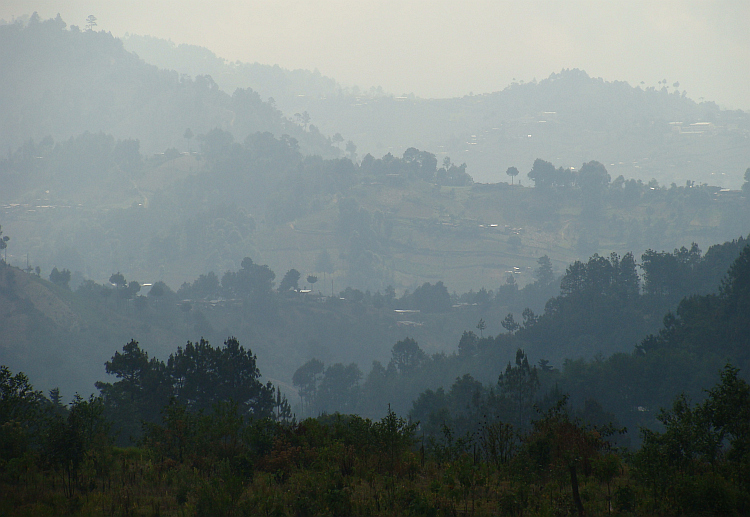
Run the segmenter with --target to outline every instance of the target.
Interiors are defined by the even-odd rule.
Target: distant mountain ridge
[[[264,98],[272,97],[287,116],[308,111],[312,121],[325,135],[340,133],[358,145],[360,157],[370,153],[377,157],[391,151],[396,157],[412,146],[468,163],[469,173],[480,182],[504,181],[503,171],[515,165],[525,174],[538,156],[563,166],[577,167],[593,158],[606,164],[613,176],[622,175],[648,181],[654,177],[661,184],[685,184],[687,180],[738,189],[750,160],[750,115],[744,112],[722,110],[713,102],[694,102],[677,83],[655,87],[632,86],[625,82],[593,78],[581,70],[562,70],[538,82],[514,83],[492,93],[447,99],[422,99],[412,96],[396,96],[377,90],[342,89],[334,80],[306,70],[287,71],[277,66],[226,62],[207,49],[191,45],[178,45],[156,38],[131,35],[124,39],[125,46],[152,63],[192,75],[210,74],[220,86],[230,92],[239,87],[252,87]]]
[[[590,77],[582,70],[564,70],[537,83],[513,84],[498,92],[461,98],[430,100],[408,97],[373,97],[347,102],[343,98],[311,100],[307,112],[324,133],[332,130],[325,121],[335,121],[336,130],[357,142],[362,153],[375,150],[381,154],[387,150],[398,156],[410,145],[468,164],[467,170],[477,181],[491,183],[508,180],[504,173],[508,167],[515,166],[521,171],[524,182],[535,158],[542,158],[564,167],[580,167],[582,163],[595,159],[605,164],[613,178],[621,175],[647,182],[654,177],[661,185],[684,185],[687,180],[739,189],[744,171],[750,163],[750,116],[745,112],[720,110],[714,103],[696,103],[677,90],[665,86],[661,89],[633,87],[624,82],[610,82]]]
[[[230,62],[218,56],[209,49],[195,45],[185,44],[176,45],[172,41],[150,36],[127,34],[122,39],[124,47],[149,63],[164,69],[173,70],[192,77],[200,75],[210,75],[220,88],[229,93],[233,92],[238,88],[252,87],[263,99],[273,98],[282,111],[294,113],[294,109],[305,104],[299,98],[310,96],[316,98],[335,95],[343,89],[334,79],[322,75],[316,70],[312,71],[300,69],[292,70],[285,69],[277,65],[269,65],[257,63]]]
[[[0,147],[13,150],[31,137],[38,141],[50,134],[57,141],[86,131],[111,133],[116,138],[138,139],[146,154],[189,145],[182,136],[188,127],[197,136],[217,127],[231,132],[238,142],[256,131],[295,137],[304,153],[333,157],[342,153],[334,143],[352,139],[360,159],[369,153],[378,157],[390,152],[398,157],[411,146],[467,164],[467,171],[476,181],[492,183],[507,180],[503,172],[512,165],[520,169],[522,183],[537,157],[564,167],[577,167],[593,159],[603,162],[611,175],[683,185],[688,181],[738,189],[750,160],[750,115],[741,111],[727,111],[710,102],[696,103],[674,85],[644,88],[590,77],[582,70],[564,70],[538,82],[514,83],[495,93],[448,99],[422,99],[412,96],[395,97],[378,90],[343,89],[335,80],[307,70],[288,71],[277,66],[226,62],[209,50],[191,45],[178,45],[156,38],[128,35],[123,41],[103,32],[69,29],[61,18],[43,21],[33,15],[25,26],[19,23],[0,26],[0,102],[5,108],[0,115]],[[147,64],[127,49],[136,51],[166,70]]]
[[[25,26],[18,23],[0,26],[0,103],[3,107],[0,117],[0,149],[14,149],[32,137],[37,142],[49,135],[59,142],[86,131],[111,133],[117,139],[138,139],[144,152],[148,154],[174,147],[184,149],[187,144],[183,137],[188,127],[196,137],[217,127],[229,131],[240,141],[255,132],[269,132],[277,136],[288,134],[298,140],[303,151],[333,157],[338,151],[319,133],[308,131],[285,117],[272,104],[262,100],[253,90],[245,89],[226,94],[209,76],[188,77],[149,65],[123,47],[122,41],[107,33],[69,27],[60,17],[44,21],[33,15]]]

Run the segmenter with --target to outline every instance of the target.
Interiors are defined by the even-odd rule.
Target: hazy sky
[[[83,26],[89,13],[98,17],[98,28],[119,37],[127,32],[205,46],[226,59],[279,65],[286,68],[317,69],[347,86],[381,86],[391,94],[411,93],[424,97],[460,96],[501,90],[515,78],[526,81],[540,80],[564,68],[581,68],[593,76],[656,87],[663,78],[696,100],[714,100],[723,107],[750,110],[750,0],[681,1],[565,1],[435,0],[429,1],[355,0],[262,1],[182,0],[171,1],[3,0],[0,4],[0,18],[7,19],[36,11],[44,18],[54,17],[58,11],[67,23]]]

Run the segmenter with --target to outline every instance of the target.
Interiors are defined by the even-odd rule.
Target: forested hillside
[[[320,294],[315,284],[325,283],[325,274],[303,274],[293,268],[282,274],[249,258],[220,276],[208,271],[174,291],[161,281],[147,287],[117,271],[100,284],[88,279],[71,289],[71,271],[54,268],[46,282],[31,268],[26,272],[5,265],[0,285],[3,327],[0,345],[5,364],[34,376],[41,387],[59,386],[65,393],[91,390],[102,365],[123,340],[136,339],[154,356],[163,360],[176,345],[201,338],[217,343],[235,335],[267,365],[263,371],[288,394],[300,393],[291,397],[299,414],[323,411],[349,411],[373,417],[382,416],[384,395],[398,413],[405,414],[420,391],[441,387],[468,373],[481,383],[491,382],[520,347],[535,362],[564,371],[578,361],[603,360],[614,354],[630,353],[649,333],[657,332],[667,311],[675,310],[682,297],[718,292],[722,278],[747,241],[743,238],[710,248],[704,256],[696,245],[669,253],[649,251],[637,259],[631,254],[592,258],[571,264],[561,278],[555,277],[548,257],[541,257],[534,272],[535,281],[521,288],[512,279],[500,288],[450,294],[443,282],[426,283],[400,295],[391,286],[372,292],[347,287],[331,296]],[[657,398],[652,405],[666,402]]]
[[[537,368],[520,348],[491,388],[465,374],[448,390],[424,391],[414,403],[409,422],[389,408],[380,420],[339,413],[296,421],[286,400],[271,383],[262,384],[256,357],[232,337],[217,347],[204,340],[176,348],[166,362],[152,357],[132,340],[106,362],[106,372],[118,380],[97,383],[102,396],[76,397],[66,406],[59,391],[37,392],[25,375],[0,366],[0,466],[0,484],[9,496],[0,501],[2,511],[14,516],[22,511],[84,513],[150,511],[162,514],[256,514],[258,510],[280,514],[396,515],[407,509],[412,515],[491,514],[605,514],[700,515],[708,513],[743,514],[750,506],[747,489],[750,387],[733,364],[747,365],[747,320],[750,247],[744,247],[724,278],[719,293],[683,298],[676,316],[668,315],[658,336],[645,339],[632,355],[621,354],[587,363],[568,361],[562,374],[542,359]],[[412,376],[427,359],[413,340],[398,341],[387,371],[380,366],[381,387],[387,375]],[[319,386],[315,384],[323,366],[313,364],[307,373],[313,387],[308,403],[330,390],[338,391],[339,410],[350,413],[356,400],[326,381],[336,368],[328,368]],[[582,287],[601,286],[602,269],[593,256],[582,275],[572,265],[565,276],[583,278]],[[610,281],[611,295],[627,295],[630,276],[621,260]],[[461,355],[473,355],[497,346],[498,342],[462,338]],[[637,447],[625,436],[624,417],[629,425],[640,424]],[[263,268],[247,262],[249,278],[270,278]],[[707,263],[730,254],[742,244],[727,243]],[[674,391],[684,386],[693,392],[704,386],[699,402]],[[352,378],[351,368],[341,365],[337,377]],[[113,447],[138,437],[139,447]],[[529,314],[523,330],[538,325]],[[389,394],[381,391],[379,403],[385,405]],[[257,296],[259,284],[252,282],[251,296]],[[227,285],[238,285],[239,276],[227,280]],[[508,321],[510,333],[520,331]]]
[[[225,91],[248,86],[259,92],[262,98],[274,97],[285,115],[304,114],[326,135],[340,134],[358,144],[361,155],[368,153],[379,156],[388,152],[399,155],[411,146],[467,163],[476,181],[497,182],[508,167],[516,166],[526,170],[538,156],[564,167],[576,167],[595,158],[605,164],[611,173],[648,182],[653,178],[662,184],[684,184],[687,180],[738,189],[750,158],[750,116],[744,112],[723,110],[709,100],[695,99],[674,80],[661,80],[657,86],[637,85],[591,77],[582,70],[565,70],[529,83],[498,84],[496,92],[451,99],[422,99],[405,92],[384,92],[380,89],[342,89],[332,80],[306,70],[289,71],[257,64],[227,63],[208,49],[131,35],[124,40],[125,46],[157,65],[192,75],[210,74]]]
[[[193,77],[201,75],[210,75],[223,91],[232,92],[239,88],[252,88],[265,100],[273,98],[278,108],[287,115],[304,112],[307,106],[304,97],[323,98],[339,94],[341,88],[334,79],[323,76],[317,71],[284,69],[278,66],[258,63],[229,62],[206,48],[188,44],[177,45],[170,41],[148,36],[129,34],[122,38],[124,47],[137,55],[147,63]]]
[[[362,376],[374,360],[389,363],[392,345],[410,336],[429,354],[455,351],[462,334],[483,319],[488,336],[497,336],[508,313],[521,323],[525,307],[541,315],[549,298],[558,295],[558,280],[569,266],[581,274],[593,253],[599,256],[590,267],[616,268],[628,257],[631,270],[637,262],[645,271],[665,256],[661,251],[685,248],[670,259],[691,276],[699,253],[688,247],[692,241],[702,248],[748,233],[748,196],[700,184],[666,186],[613,175],[604,164],[590,160],[575,170],[537,158],[528,170],[508,168],[507,182],[474,183],[469,165],[410,146],[402,155],[360,156],[352,146],[344,159],[306,155],[297,137],[257,131],[239,140],[234,133],[215,126],[204,133],[178,133],[182,151],[173,147],[160,154],[144,154],[140,139],[86,131],[64,139],[29,139],[0,160],[1,197],[8,263],[51,279],[54,272],[68,271],[68,285],[79,294],[77,302],[63,291],[55,295],[92,323],[79,328],[60,325],[25,293],[11,299],[5,345],[13,364],[35,375],[45,372],[41,384],[80,389],[71,379],[93,385],[95,369],[120,342],[135,337],[163,359],[172,346],[203,336],[218,343],[235,334],[269,362],[267,374],[289,386],[295,369],[315,357],[327,366],[357,364]],[[689,293],[681,276],[680,287],[659,288],[660,303],[607,296],[587,310],[570,304],[576,289],[563,285],[569,298],[550,308],[567,315],[568,326],[541,317],[539,327],[521,331],[527,351],[560,366],[565,359],[626,351],[660,323],[663,313]],[[325,304],[292,296],[260,313],[239,302],[243,297],[222,283],[244,269],[246,261],[267,266],[280,286],[285,272],[298,271],[299,286],[330,297]],[[119,48],[118,41],[100,32],[67,30],[59,20],[1,28],[9,41],[38,41],[43,36],[61,39],[54,47],[85,55],[87,37],[103,39],[91,48],[103,49],[151,77],[169,77]],[[436,297],[436,306],[457,305],[446,314],[426,309],[413,300]],[[112,291],[111,279],[117,275],[145,289]],[[300,138],[323,139],[309,124],[290,125]],[[576,322],[580,314],[598,314],[599,328]],[[177,297],[167,302],[148,290],[149,283]],[[86,374],[70,374],[80,355],[87,357]],[[284,119],[259,100],[254,106],[281,123]],[[27,312],[33,323],[20,329],[13,315]],[[52,359],[64,365],[53,378],[44,367]],[[617,313],[633,326],[606,325]],[[414,395],[435,383],[429,381],[403,391]],[[450,366],[448,378],[469,373],[460,366]],[[716,270],[703,293],[718,286]],[[189,291],[201,277],[211,286]],[[219,90],[208,88],[216,99],[231,99]],[[194,88],[198,79],[173,84]],[[57,353],[49,354],[50,342],[60,343]],[[649,294],[653,283],[647,273],[644,286]],[[406,412],[409,401],[403,398],[398,409]]]
[[[344,364],[326,364],[315,357],[297,369],[292,380],[304,396],[309,415],[321,411],[346,411],[373,417],[382,416],[377,404],[384,396],[399,414],[409,412],[413,400],[426,388],[449,391],[448,379],[457,380],[451,391],[458,390],[465,398],[451,406],[449,402],[430,402],[430,410],[415,407],[415,419],[424,421],[437,403],[467,411],[477,402],[471,421],[477,423],[484,406],[470,397],[488,392],[484,385],[492,386],[508,364],[517,360],[538,369],[541,395],[556,388],[571,395],[573,403],[582,405],[591,394],[633,431],[641,424],[653,424],[656,408],[669,404],[672,397],[682,391],[697,399],[727,360],[745,371],[749,366],[742,344],[712,345],[704,340],[695,344],[690,357],[683,356],[691,340],[674,345],[673,328],[703,326],[718,291],[724,300],[728,284],[742,284],[741,257],[748,254],[746,238],[712,247],[704,256],[695,246],[668,253],[647,252],[636,265],[633,255],[602,257],[595,255],[586,262],[571,263],[559,284],[559,293],[548,300],[542,312],[519,307],[515,298],[545,288],[550,281],[544,261],[538,269],[539,280],[520,292],[499,289],[493,298],[481,293],[465,298],[478,304],[470,311],[457,305],[452,311],[468,311],[475,317],[450,349],[435,354],[427,341],[420,346],[420,331],[415,331],[393,345],[388,363],[374,363],[369,372],[357,369],[358,377],[343,375]],[[536,397],[529,393],[525,412],[530,413]],[[515,306],[513,311],[500,318],[495,310]],[[443,314],[444,321],[455,322],[448,309]],[[351,400],[346,410],[338,406],[341,400]],[[652,409],[633,413],[636,406]],[[416,316],[427,324],[437,324],[421,316]],[[516,359],[516,351],[523,350],[523,359]],[[591,391],[589,381],[597,383],[597,390]],[[506,413],[500,420],[510,421]]]
[[[285,133],[295,136],[306,151],[330,157],[338,152],[320,134],[304,131],[271,104],[263,100],[250,88],[223,92],[209,75],[190,77],[149,65],[123,48],[122,41],[108,33],[69,27],[60,17],[43,21],[35,14],[25,26],[17,23],[0,26],[0,66],[4,72],[0,78],[0,103],[4,108],[0,117],[0,147],[5,150],[17,148],[29,139],[39,141],[49,136],[57,140],[65,140],[86,131],[93,133],[106,132],[117,138],[138,140],[144,152],[150,154],[174,147],[184,150],[190,141],[184,138],[188,127],[193,135],[203,134],[217,127],[230,130],[241,139],[251,133],[268,131],[278,136]]]
[[[475,184],[465,164],[458,165],[447,157],[440,165],[435,154],[411,148],[402,156],[364,157],[361,162],[305,156],[295,138],[256,132],[238,143],[231,133],[215,128],[199,138],[194,152],[183,154],[172,148],[162,155],[142,156],[137,140],[116,140],[112,135],[85,133],[59,143],[50,137],[26,143],[0,161],[4,228],[15,237],[7,251],[10,263],[24,268],[28,259],[48,272],[54,267],[71,269],[75,286],[85,277],[101,282],[118,270],[144,284],[163,280],[173,289],[209,270],[219,275],[238,266],[247,255],[282,272],[292,268],[319,275],[326,273],[338,288],[382,290],[390,284],[400,292],[440,279],[455,291],[493,289],[506,284],[509,275],[522,286],[533,281],[532,273],[540,256],[548,255],[558,276],[570,262],[592,255],[674,249],[695,241],[702,248],[746,233],[750,205],[742,194],[703,185],[663,186],[612,176],[600,162],[591,161],[574,171],[537,159],[526,177],[535,181],[534,189],[506,183]]]
[[[249,88],[225,94],[208,76],[189,77],[147,65],[108,33],[68,28],[61,19],[42,21],[35,16],[27,23],[0,26],[4,69],[0,94],[8,96],[1,125],[8,154],[0,163],[3,226],[16,237],[8,250],[10,263],[24,268],[27,259],[47,272],[54,267],[71,269],[75,285],[84,277],[101,282],[118,270],[144,284],[163,280],[173,289],[209,270],[221,275],[249,256],[280,271],[294,268],[321,275],[318,258],[328,254],[327,273],[338,291],[347,286],[374,291],[390,285],[399,291],[442,280],[455,291],[497,289],[512,274],[521,286],[533,281],[532,272],[539,257],[548,255],[558,276],[569,263],[595,253],[641,254],[648,249],[674,249],[695,241],[701,248],[747,233],[748,205],[739,192],[722,191],[718,175],[711,183],[650,181],[636,167],[619,176],[622,166],[606,157],[614,145],[631,145],[643,152],[658,148],[662,160],[679,153],[675,166],[685,175],[696,165],[689,153],[737,159],[737,186],[746,167],[744,113],[728,113],[673,93],[657,92],[592,79],[579,71],[564,72],[537,84],[514,85],[494,95],[442,101],[374,99],[398,110],[376,108],[377,115],[439,129],[447,120],[456,131],[475,131],[478,150],[484,137],[473,129],[478,113],[506,121],[497,127],[508,152],[494,161],[491,184],[474,181],[487,171],[467,158],[462,144],[449,154],[447,147],[417,147],[424,135],[416,125],[402,143],[404,152],[366,154],[355,142],[325,135],[305,111],[291,120]],[[552,131],[539,147],[523,147],[535,138],[516,140],[517,124],[549,104],[559,105]],[[434,116],[443,110],[446,120],[430,121],[403,109],[411,102]],[[603,147],[591,147],[577,137],[619,135]],[[665,122],[674,118],[702,124],[689,131]],[[507,158],[521,149],[538,154],[534,160]],[[573,161],[557,152],[558,147],[583,152]],[[717,168],[703,162],[701,171],[723,170],[717,157]],[[378,127],[360,116],[361,128]],[[286,83],[296,84],[295,75],[284,74]],[[720,151],[731,139],[733,152]],[[337,98],[351,100],[348,93],[340,92]],[[580,104],[583,91],[590,107]],[[387,134],[398,136],[396,125]]]
[[[441,100],[345,88],[316,72],[225,61],[207,49],[134,35],[122,40],[95,30],[96,16],[88,16],[86,30],[35,14],[0,28],[0,165],[0,515],[427,515],[748,515],[750,507],[750,116],[692,100],[677,82],[659,81],[659,88],[595,79],[580,70],[563,70],[540,81],[499,85],[496,93]]]
[[[687,180],[738,189],[749,159],[750,116],[743,112],[723,111],[711,102],[695,102],[676,88],[663,83],[659,89],[589,77],[583,70],[563,70],[535,83],[498,85],[498,92],[453,99],[426,100],[412,97],[373,97],[350,103],[346,99],[318,101],[307,110],[323,131],[332,131],[322,121],[336,119],[336,129],[359,144],[362,149],[387,150],[397,153],[412,145],[467,163],[478,181],[497,182],[508,167],[515,166],[525,170],[539,157],[566,167],[576,167],[593,159],[603,162],[614,177],[620,175],[648,182],[653,178],[662,184],[684,184]],[[328,115],[329,109],[339,116]]]

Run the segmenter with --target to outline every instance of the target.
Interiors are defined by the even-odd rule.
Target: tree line
[[[747,482],[750,399],[750,385],[738,375],[737,369],[727,365],[703,402],[695,405],[682,396],[659,414],[663,431],[642,430],[643,446],[629,454],[616,446],[613,437],[623,431],[610,423],[592,424],[570,408],[566,395],[549,397],[546,407],[538,405],[524,429],[486,415],[463,415],[473,422],[473,430],[461,435],[455,426],[444,424],[438,436],[425,437],[423,427],[431,422],[411,422],[390,411],[380,421],[339,413],[296,421],[250,418],[231,400],[217,402],[210,414],[194,411],[174,400],[163,408],[159,422],[144,422],[142,438],[136,447],[114,448],[102,398],[75,398],[68,407],[60,403],[59,394],[51,391],[49,399],[34,390],[23,373],[14,375],[5,367],[0,367],[0,466],[0,484],[5,494],[0,507],[8,515],[44,512],[76,514],[153,512],[165,515],[256,515],[260,512],[277,515],[451,515],[462,513],[477,515],[613,514],[702,515],[707,513],[744,514],[750,507]],[[500,376],[500,389],[512,392],[535,383],[522,352],[517,355],[517,364]],[[453,385],[451,399],[472,386]]]
[[[518,348],[505,368],[495,368],[496,384],[487,386],[465,373],[448,389],[425,390],[415,397],[408,421],[391,409],[378,421],[358,415],[349,394],[332,381],[356,377],[356,368],[312,362],[294,377],[310,407],[326,396],[342,404],[335,414],[296,420],[283,396],[270,383],[262,384],[255,357],[231,338],[218,348],[203,340],[178,348],[166,362],[151,357],[132,340],[104,366],[118,381],[98,384],[101,396],[77,396],[66,406],[58,389],[42,396],[23,374],[0,368],[1,483],[12,493],[6,512],[32,508],[76,513],[101,501],[121,511],[147,506],[173,513],[189,509],[197,513],[228,514],[255,511],[261,507],[277,513],[389,514],[406,508],[418,515],[452,514],[456,512],[530,514],[549,512],[687,514],[715,511],[743,514],[750,506],[747,487],[750,387],[740,374],[747,369],[750,246],[744,246],[725,276],[717,293],[684,297],[675,314],[668,313],[659,332],[643,340],[633,352],[587,362],[569,360],[560,372],[543,359],[533,366],[526,352]],[[388,367],[372,368],[381,381],[379,404],[386,404],[391,395],[384,388],[425,371],[425,367],[449,363],[450,357],[427,356],[413,339],[405,339],[395,344]],[[486,362],[500,341],[515,347],[526,328],[486,338],[465,331],[458,356]],[[601,291],[600,295],[623,296],[623,281],[602,282],[603,263],[593,256],[581,285]],[[628,426],[642,424],[637,441],[624,439],[623,415]],[[113,441],[128,435],[138,439],[136,448],[112,448]],[[530,330],[555,314],[550,311],[528,326]],[[729,243],[713,253],[723,256],[735,243]],[[574,289],[560,297],[576,300]],[[38,496],[61,493],[63,500]]]

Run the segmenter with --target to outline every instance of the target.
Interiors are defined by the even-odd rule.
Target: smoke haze
[[[0,17],[9,22],[36,10],[44,20],[59,13],[67,23],[82,26],[90,13],[98,17],[98,28],[119,37],[128,32],[207,47],[228,60],[280,65],[285,68],[317,69],[346,86],[378,87],[395,94],[412,93],[421,97],[448,97],[499,91],[514,80],[537,81],[564,68],[580,68],[609,80],[626,80],[633,85],[656,86],[665,79],[670,87],[677,82],[691,99],[714,101],[724,108],[750,109],[750,35],[743,26],[750,17],[750,3],[740,0],[705,2],[592,2],[418,1],[409,2],[364,0],[359,2],[327,1],[228,2],[168,1],[149,2],[81,1],[10,1],[0,6]]]

